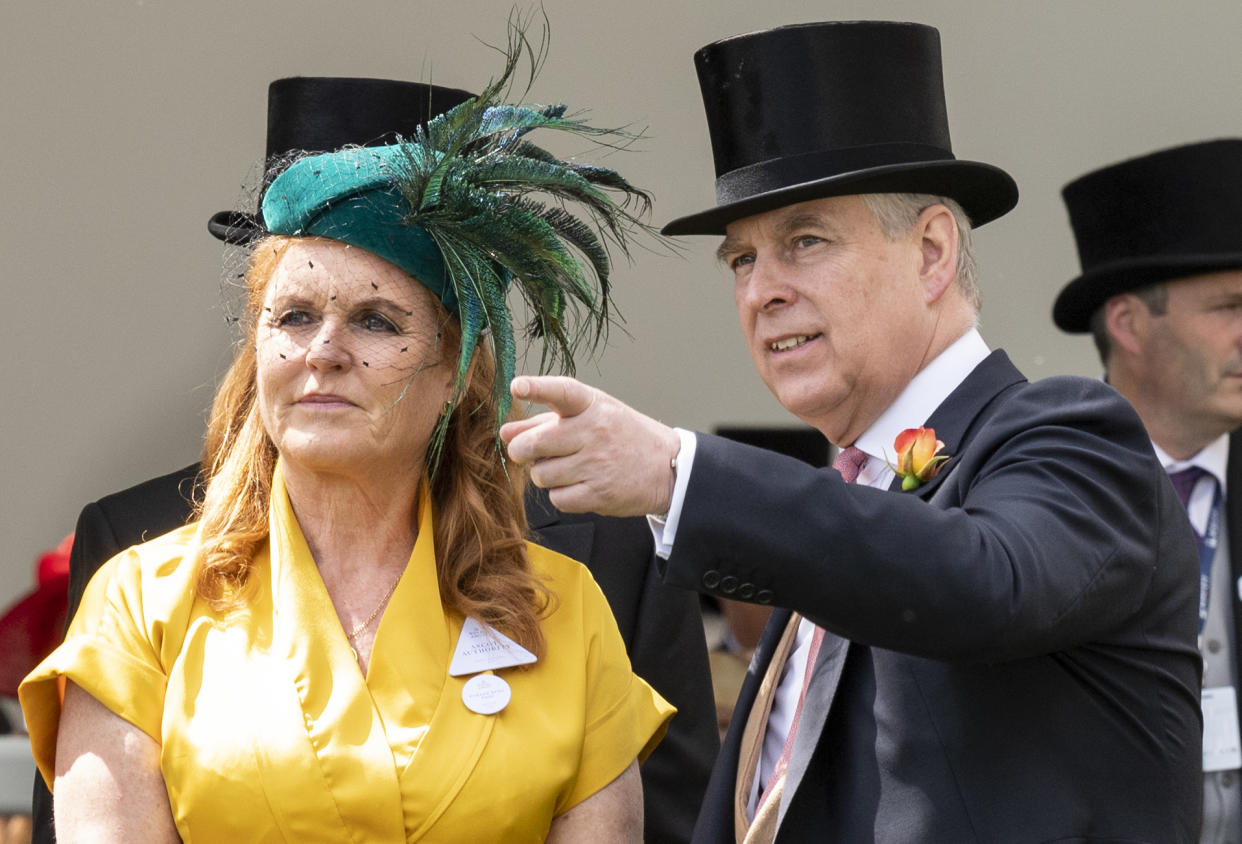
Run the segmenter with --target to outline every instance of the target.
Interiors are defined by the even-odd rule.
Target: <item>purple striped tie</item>
[[[1184,469],[1169,474],[1170,479],[1184,507],[1188,510],[1190,498],[1194,488],[1200,478],[1210,473],[1200,467],[1192,465]],[[1192,524],[1197,544],[1202,546],[1203,538],[1198,529]]]

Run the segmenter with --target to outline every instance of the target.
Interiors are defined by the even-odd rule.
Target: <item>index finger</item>
[[[510,390],[513,397],[527,402],[544,405],[562,417],[576,416],[589,408],[593,401],[593,388],[571,377],[565,376],[519,376],[511,381]]]
[[[515,437],[522,433],[560,418],[557,414],[548,412],[524,419],[513,420],[502,425],[498,432],[500,439],[507,444]]]

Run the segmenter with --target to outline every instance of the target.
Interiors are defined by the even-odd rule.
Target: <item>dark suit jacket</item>
[[[835,473],[709,436],[701,436],[665,580],[681,586],[793,608],[827,629],[787,773],[777,842],[1180,842],[1197,842],[1201,793],[1200,659],[1197,650],[1197,562],[1187,520],[1134,411],[1112,388],[1088,379],[1054,378],[1030,385],[999,351],[983,361],[928,420],[952,457],[937,477],[913,493],[849,486]],[[740,733],[788,611],[778,611],[766,632],[740,697],[696,830],[698,842],[734,842],[733,797]]]
[[[1239,593],[1242,589],[1238,584],[1242,576],[1242,428],[1230,435],[1228,460],[1226,470],[1226,495],[1224,501],[1224,523],[1228,541],[1232,587],[1232,608],[1235,637],[1233,654],[1237,676],[1242,678],[1242,597]]]
[[[650,531],[645,520],[562,514],[550,505],[544,491],[532,488],[525,503],[531,528],[536,542],[587,564],[600,585],[615,616],[635,671],[679,709],[664,739],[641,767],[645,807],[645,835],[648,842],[683,842],[689,840],[719,744],[705,642],[695,594],[662,586],[656,572]],[[70,563],[70,619],[76,610],[89,579],[100,565],[121,550],[184,524],[190,515],[197,464],[104,498],[86,506],[79,517]],[[52,842],[51,796],[37,774],[34,795],[34,842]]]

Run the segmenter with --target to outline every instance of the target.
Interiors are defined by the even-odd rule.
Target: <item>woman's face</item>
[[[265,428],[286,463],[313,471],[347,474],[422,473],[424,454],[440,411],[451,394],[457,353],[439,340],[441,320],[445,318],[432,293],[398,267],[367,251],[327,239],[298,239],[288,246],[269,282],[257,324],[256,337],[258,406]]]

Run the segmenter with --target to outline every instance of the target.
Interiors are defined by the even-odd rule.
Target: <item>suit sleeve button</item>
[[[719,572],[715,570],[707,570],[702,576],[702,582],[705,587],[711,590],[716,589],[720,584],[721,580],[721,576]]]
[[[722,578],[720,582],[720,590],[725,594],[732,594],[737,590],[739,582],[735,576],[730,575]]]
[[[774,599],[774,595],[772,591],[768,589],[761,589],[756,593],[755,600],[761,604],[771,604]]]
[[[749,600],[754,597],[756,590],[755,585],[747,582],[741,584],[736,593],[738,598],[745,600]]]

